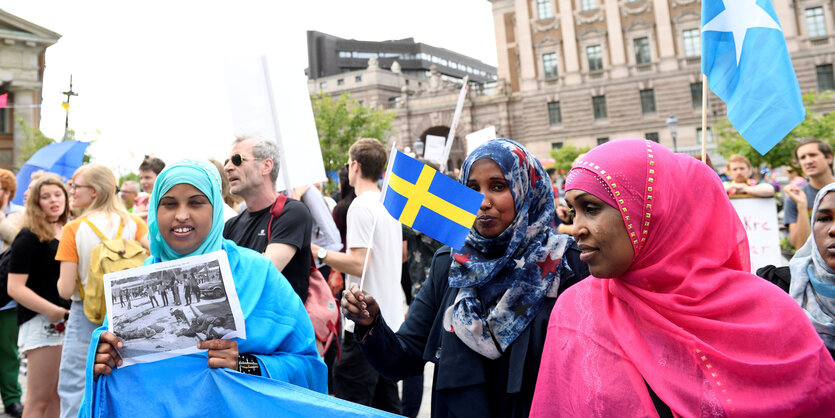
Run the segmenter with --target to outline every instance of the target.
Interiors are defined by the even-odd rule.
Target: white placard
[[[224,63],[227,84],[236,136],[253,136],[276,140],[280,150],[280,162],[279,173],[276,189],[281,190],[326,181],[326,176],[311,103],[304,75],[289,70],[278,64],[275,69],[269,67],[265,55],[255,57],[227,57]]]
[[[473,132],[465,137],[467,141],[467,155],[471,154],[473,151],[481,145],[489,141],[496,139],[497,135],[495,127],[491,125],[481,130]]]
[[[197,348],[198,342],[213,339],[247,338],[244,319],[235,287],[226,252],[222,251],[143,266],[104,275],[104,286],[107,309],[108,330],[119,336],[124,346],[119,352],[123,360],[122,367],[138,363],[144,363],[204,351]],[[198,289],[187,294],[196,285]]]
[[[785,264],[781,255],[777,214],[774,198],[735,198],[730,200],[736,211],[747,233],[751,263],[751,272],[756,272],[757,269],[767,265],[781,266]]]
[[[426,135],[424,153],[423,159],[440,164],[442,162],[445,146],[446,138],[440,136],[430,135]]]

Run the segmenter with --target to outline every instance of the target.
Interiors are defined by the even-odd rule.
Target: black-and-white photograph
[[[198,342],[207,340],[237,337],[246,338],[242,314],[225,253],[216,252],[208,254],[150,265],[105,275],[105,291],[108,307],[107,313],[109,330],[121,338],[125,347],[120,350],[125,365],[153,361],[179,355],[202,351],[197,349]]]

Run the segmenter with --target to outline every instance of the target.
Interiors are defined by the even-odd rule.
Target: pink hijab
[[[611,193],[632,240],[635,255],[628,272],[612,280],[590,277],[565,291],[558,300],[551,317],[531,412],[532,416],[655,416],[655,409],[646,385],[678,416],[783,416],[823,414],[835,412],[835,364],[798,304],[777,287],[750,273],[746,234],[715,172],[691,156],[674,153],[652,141],[629,139],[604,144],[591,151],[570,171],[565,190],[581,189],[592,194]],[[604,181],[604,189],[590,185],[588,173]]]

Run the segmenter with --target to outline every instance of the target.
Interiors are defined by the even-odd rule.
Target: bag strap
[[[105,241],[109,239],[87,218],[81,218],[93,231],[100,239],[101,241]],[[118,238],[122,235],[124,227],[124,223],[121,219],[119,225],[115,238]]]
[[[287,198],[284,194],[279,193],[273,205],[270,209],[271,218],[268,224],[267,235],[267,245],[269,245],[271,238],[271,227],[273,219],[274,219],[280,216],[286,203]]]

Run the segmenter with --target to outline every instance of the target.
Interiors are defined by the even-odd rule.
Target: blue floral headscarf
[[[223,205],[219,174],[215,166],[207,161],[186,159],[166,167],[156,179],[150,201],[148,216],[150,251],[152,256],[161,261],[167,261],[189,256],[204,254],[222,249],[223,238],[222,234],[224,226]],[[159,202],[163,195],[176,185],[181,183],[189,184],[201,191],[211,202],[213,209],[212,225],[209,234],[199,248],[189,254],[180,254],[173,250],[162,238],[159,228],[157,217],[157,211]]]
[[[829,350],[835,350],[835,271],[824,260],[818,249],[814,232],[814,223],[822,200],[829,193],[835,191],[835,182],[821,189],[816,196],[812,212],[812,232],[806,242],[797,252],[789,263],[791,274],[790,294],[802,307]]]
[[[445,329],[452,331],[473,350],[491,359],[498,358],[521,333],[542,308],[545,297],[556,297],[560,282],[560,266],[568,267],[563,258],[563,253],[571,241],[567,235],[558,234],[556,230],[553,191],[549,177],[539,161],[517,142],[507,139],[499,139],[485,143],[470,154],[462,166],[462,182],[466,185],[472,166],[476,161],[487,158],[495,162],[501,170],[508,184],[514,200],[515,217],[505,231],[495,238],[482,237],[473,227],[470,231],[463,248],[454,252],[449,275],[449,286],[459,289],[455,302],[445,315]]]

